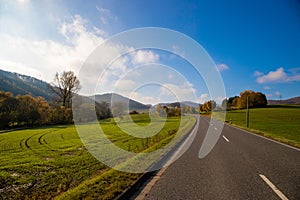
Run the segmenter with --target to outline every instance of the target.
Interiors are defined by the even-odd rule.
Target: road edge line
[[[226,125],[242,131],[249,134],[262,138],[275,143],[288,147],[294,150],[300,151],[300,149],[296,147],[289,145],[273,139],[269,138],[265,136],[260,135],[241,128],[231,125],[224,123]]]

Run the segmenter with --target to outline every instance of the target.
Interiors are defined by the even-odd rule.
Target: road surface
[[[188,150],[176,161],[163,171],[157,181],[148,184],[136,198],[149,200],[156,199],[250,199],[296,199],[300,200],[300,151],[298,150],[241,130],[228,125],[224,126],[222,134],[214,148],[209,155],[202,159],[198,159],[199,150],[209,125],[209,119],[201,116],[196,138]]]

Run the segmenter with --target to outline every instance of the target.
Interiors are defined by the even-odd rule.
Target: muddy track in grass
[[[25,139],[26,138],[24,138],[20,140],[19,145],[22,150],[24,149],[23,145],[22,144]]]
[[[58,129],[54,129],[56,130],[46,131],[48,132],[34,134],[26,138],[21,139],[19,143],[19,145],[22,150],[29,149],[35,153],[35,154],[40,155],[40,154],[37,149],[31,146],[30,146],[29,142],[33,137],[40,136],[36,139],[36,143],[42,146],[47,148],[52,151],[58,151],[50,147],[48,143],[44,137],[47,135],[56,131],[58,131]],[[35,147],[37,147],[36,145]]]

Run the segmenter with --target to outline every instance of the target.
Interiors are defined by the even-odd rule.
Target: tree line
[[[35,98],[30,95],[21,95],[13,96],[10,92],[6,92],[0,91],[0,128],[18,127],[25,126],[29,126],[49,124],[55,124],[72,123],[72,115],[71,108],[50,104],[42,97],[37,97]]]
[[[155,111],[159,116],[166,117],[177,117],[182,115],[183,114],[194,114],[196,113],[196,109],[194,107],[186,105],[181,105],[178,103],[173,104],[175,105],[167,106],[163,106],[159,104],[155,106]]]
[[[222,101],[221,106],[217,106],[216,102],[213,100],[208,101],[198,107],[197,111],[200,113],[207,113],[212,111],[213,110],[219,110],[219,111],[223,110],[227,110],[246,109],[247,107],[247,101],[248,103],[248,108],[259,108],[266,107],[267,105],[267,100],[266,95],[260,92],[255,92],[251,90],[246,90],[242,92],[241,91],[240,96],[236,96],[227,98]]]
[[[251,108],[262,108],[267,106],[267,100],[266,95],[260,92],[255,92],[251,90],[246,90],[242,92],[241,91],[240,96],[236,96],[225,99],[222,102],[222,108],[225,109],[230,110],[239,109],[243,109],[247,108],[247,101],[248,103],[248,107]]]
[[[27,127],[44,125],[65,124],[73,124],[73,111],[71,107],[63,106],[56,102],[48,102],[42,97],[32,97],[30,94],[13,96],[12,93],[0,91],[0,129],[4,129],[16,127]],[[96,101],[94,106],[92,103],[83,103],[79,105],[78,109],[85,110],[81,114],[80,122],[85,122],[89,121],[94,120],[91,113],[96,111],[96,116],[98,120],[108,118],[112,116],[108,103],[104,102],[98,103]],[[87,115],[83,115],[84,112]]]
[[[204,104],[199,106],[198,111],[200,113],[206,112],[210,112],[215,109],[217,104],[216,103],[214,100],[211,100],[204,103]]]
[[[28,94],[15,96],[8,92],[0,91],[0,129],[6,129],[6,128],[43,125],[62,124],[69,124],[73,123],[72,99],[80,89],[80,82],[72,71],[65,71],[60,74],[56,73],[54,80],[49,89],[58,96],[53,102],[48,102],[42,97],[34,97]],[[81,116],[80,121],[83,122],[94,120],[90,113],[96,111],[96,115],[97,119],[104,119],[112,116],[108,103],[104,102],[99,103],[92,100],[88,102],[82,102],[77,109],[81,109],[89,114]]]

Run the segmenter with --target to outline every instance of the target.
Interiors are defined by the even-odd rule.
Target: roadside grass
[[[126,188],[130,187],[133,182],[139,178],[141,174],[137,173],[128,173],[120,171],[113,169],[109,169],[107,172],[86,181],[85,181],[77,187],[68,191],[57,197],[54,199],[60,200],[71,199],[69,200],[76,199],[112,199],[121,194]],[[159,134],[162,138],[158,141],[154,140],[154,141],[148,144],[150,146],[145,146],[141,152],[151,152],[163,147],[171,141],[176,134],[170,134],[170,131],[174,131],[174,127],[178,129],[179,128],[180,118],[174,118],[168,118],[164,127]],[[194,117],[189,116],[185,116],[183,119],[183,125],[178,133],[181,138],[192,128],[196,121]],[[133,142],[136,143],[137,138],[133,138]],[[142,141],[140,145],[145,145],[145,138],[143,143]],[[137,118],[132,120],[137,121]],[[125,133],[119,133],[122,135]],[[147,120],[147,116],[145,119]],[[130,160],[127,161],[130,162]]]
[[[74,126],[53,126],[53,128],[38,128],[11,132],[0,134],[0,187],[0,196],[4,199],[24,199],[28,198],[33,199],[48,199],[53,197],[68,189],[77,185],[94,174],[101,172],[106,166],[100,163],[85,150],[75,130]]]
[[[45,127],[14,131],[0,134],[0,199],[48,199],[56,197],[59,199],[77,199],[81,198],[98,199],[112,199],[132,184],[132,182],[138,178],[140,174],[122,172],[111,169],[100,162],[91,155],[84,147],[76,131],[75,126],[69,125],[65,126],[59,126]],[[173,138],[175,134],[169,134],[179,129],[180,118],[169,118],[160,132],[146,143],[146,138],[142,139],[133,137],[122,132],[113,119],[100,122],[101,126],[105,131],[108,138],[121,148],[135,152],[148,151],[152,151],[165,145]],[[131,116],[137,125],[144,126],[148,125],[150,121],[148,114]],[[184,118],[186,124],[185,129],[186,133],[193,126],[195,119],[188,116]],[[85,125],[90,127],[98,126],[98,122]],[[127,123],[125,119],[123,123]]]
[[[287,105],[277,105],[272,107],[251,109],[249,111],[249,128],[246,128],[246,110],[227,111],[226,116],[226,121],[231,121],[233,125],[235,125],[239,127],[250,131],[273,139],[296,147],[300,148],[300,106],[294,105],[293,106]]]

